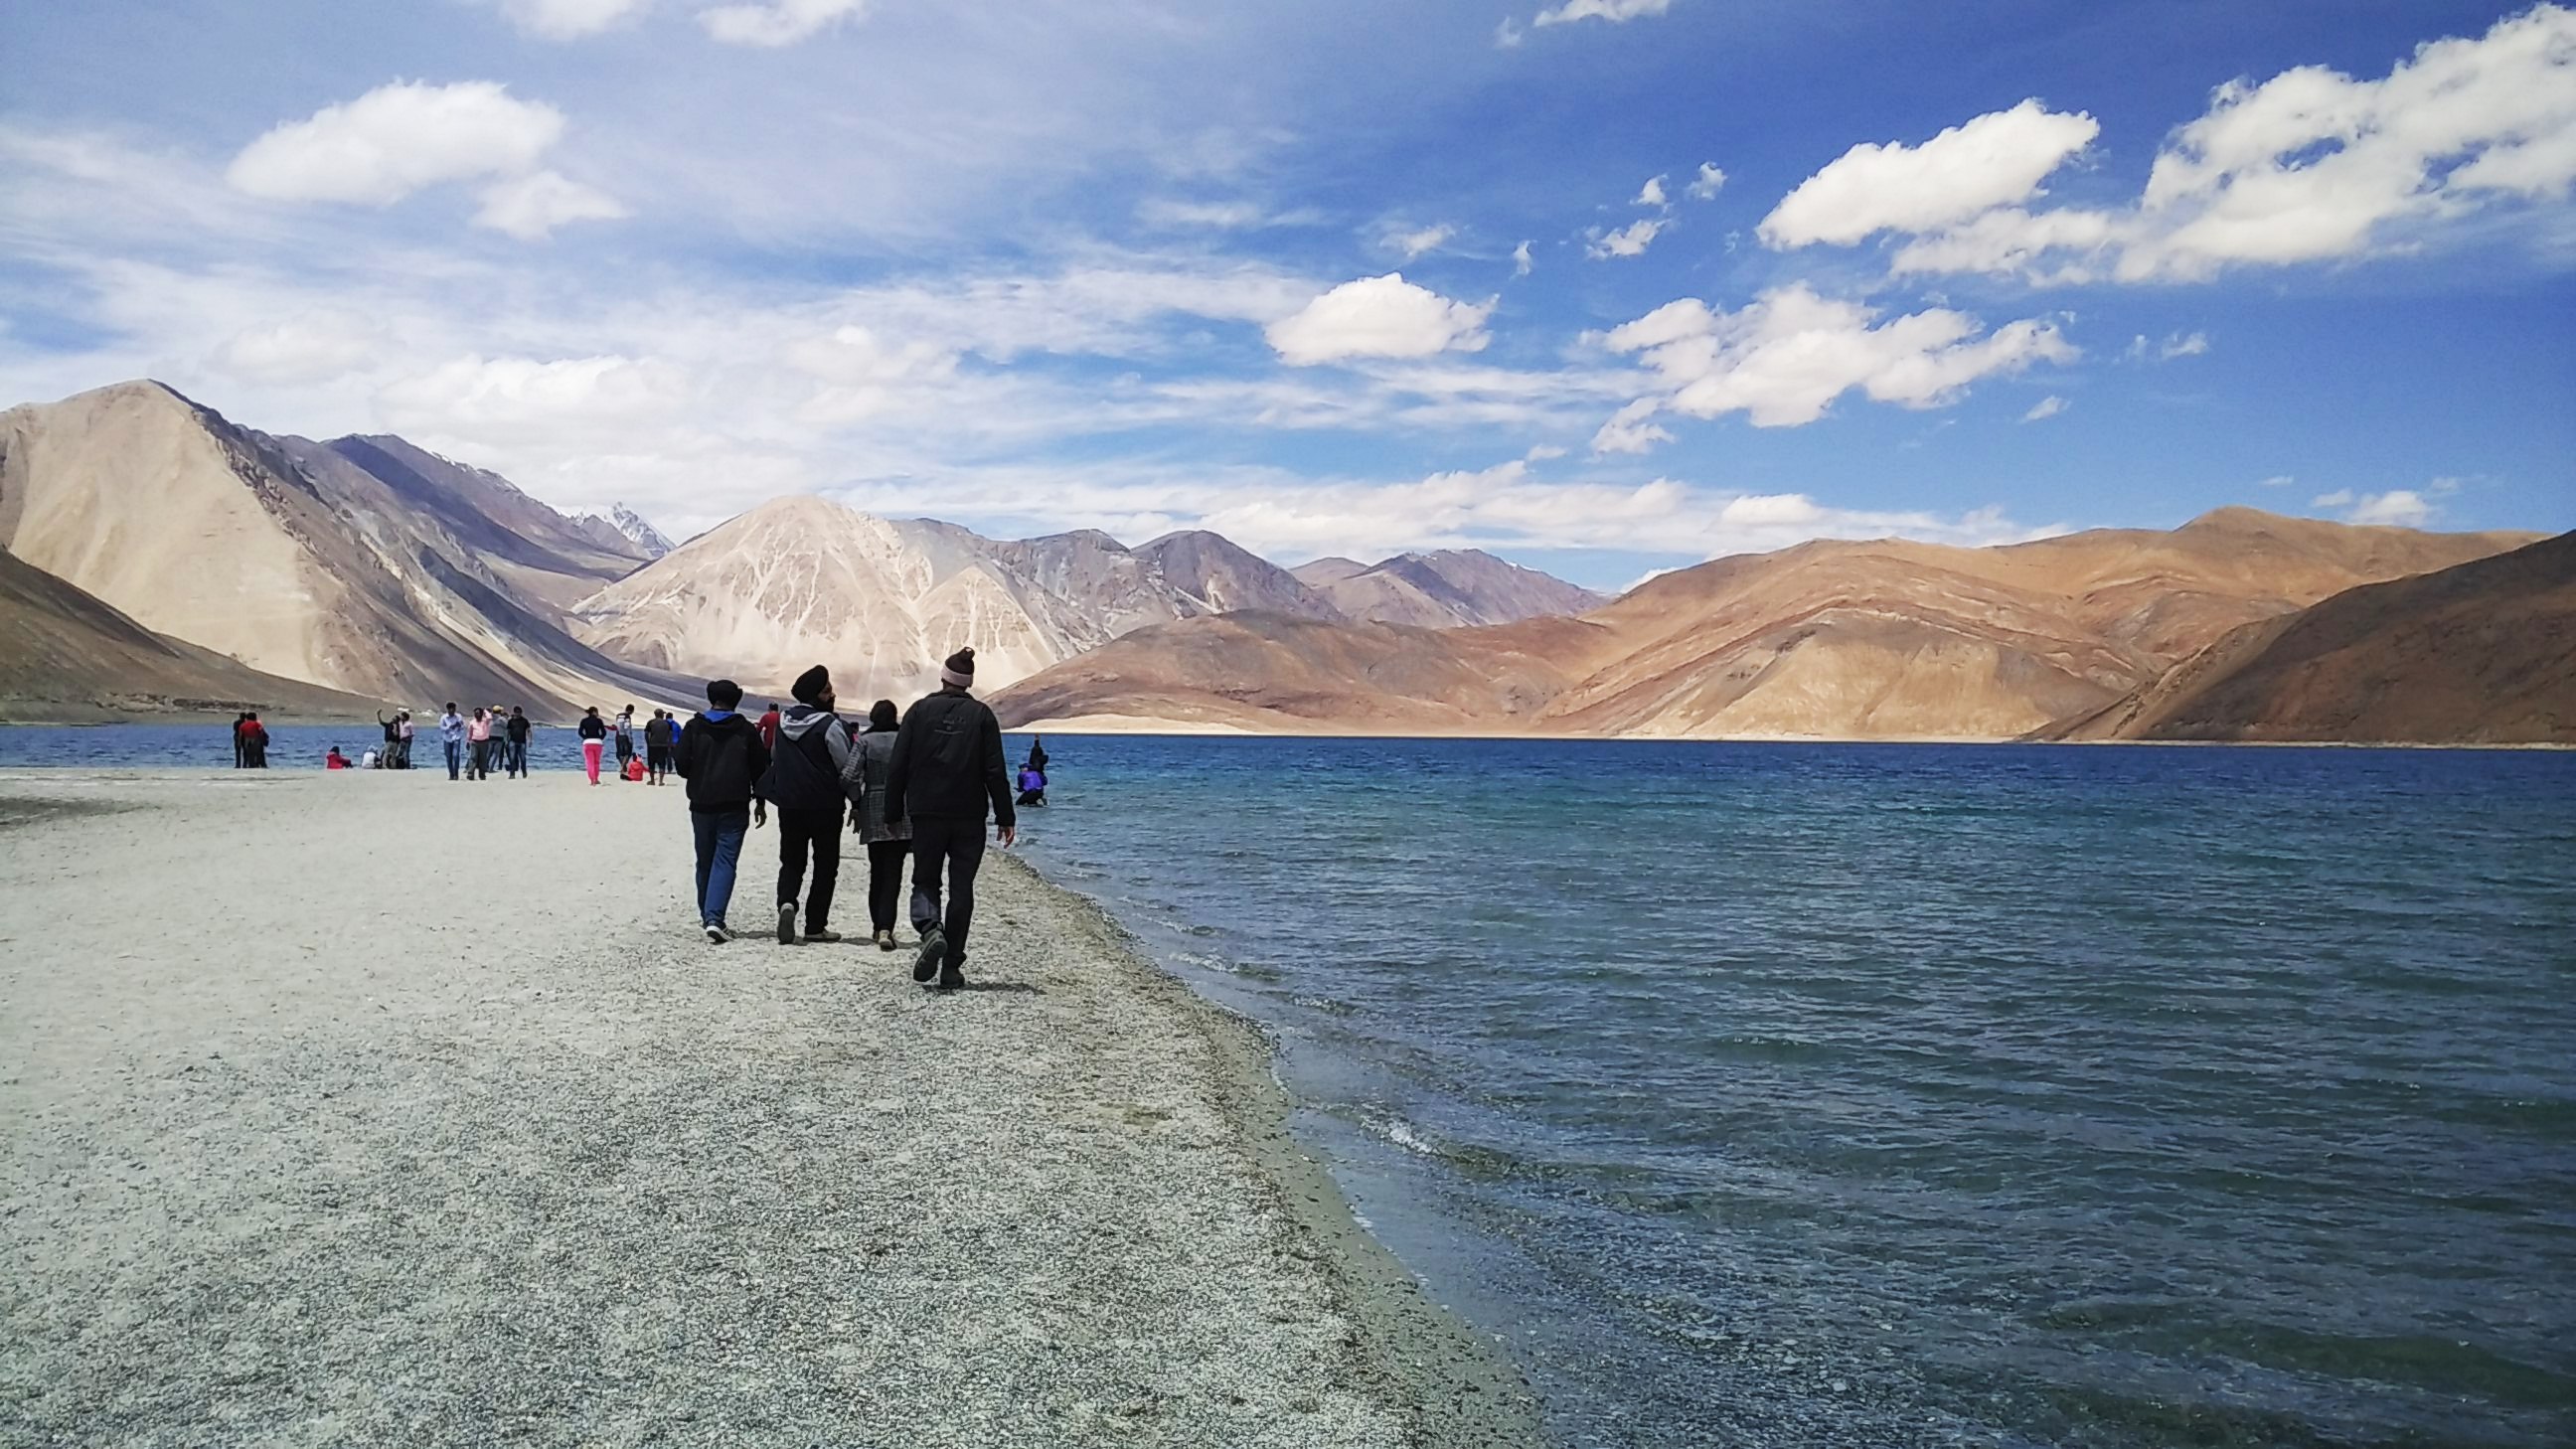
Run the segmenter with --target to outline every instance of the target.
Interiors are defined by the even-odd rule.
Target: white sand
[[[8,1149],[0,1189],[0,1442],[111,1444],[1377,1445],[1514,1443],[1531,1437],[1522,1391],[1351,1227],[1326,1179],[1284,1140],[1280,1103],[1250,1035],[1129,955],[1098,914],[998,854],[988,870],[966,993],[937,997],[909,983],[909,954],[751,939],[711,948],[693,935],[680,792],[570,777],[451,785],[438,773],[0,775],[0,1117]],[[774,832],[753,835],[734,920],[758,923],[774,882]],[[852,847],[837,924],[865,929],[864,854]]]

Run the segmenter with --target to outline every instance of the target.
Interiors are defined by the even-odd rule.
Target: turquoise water
[[[1284,1075],[1362,1214],[1443,1301],[1510,1346],[1568,1445],[2564,1446],[2576,1442],[2576,755],[2407,751],[1093,739],[1051,739],[1054,808],[1029,814],[1029,852],[1051,876],[1100,899],[1178,972],[1278,1035]],[[0,730],[0,763],[222,763],[221,731]]]

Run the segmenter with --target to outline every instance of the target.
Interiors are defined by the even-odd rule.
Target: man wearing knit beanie
[[[914,704],[901,720],[888,771],[887,819],[910,822],[915,870],[910,916],[922,936],[913,979],[951,991],[965,984],[961,969],[973,912],[973,884],[986,850],[984,832],[988,806],[1005,849],[1016,843],[1015,815],[998,721],[989,707],[971,696],[975,653],[969,646],[948,657],[940,672],[942,690]],[[946,876],[946,904],[942,910],[942,873]]]
[[[803,940],[826,944],[843,939],[828,926],[836,886],[846,790],[842,780],[850,762],[849,731],[833,712],[836,696],[827,670],[819,664],[800,675],[791,689],[796,702],[781,716],[776,747],[760,793],[778,812],[781,859],[777,893],[777,941],[783,945],[797,942],[797,899],[811,855],[813,883],[805,895]]]

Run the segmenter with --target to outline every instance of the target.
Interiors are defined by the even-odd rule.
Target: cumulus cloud
[[[1787,250],[1817,243],[1853,244],[1881,231],[1926,232],[2037,196],[2042,180],[2095,139],[2100,126],[2089,114],[2051,112],[2033,98],[2008,110],[1982,115],[1913,147],[1900,143],[1857,145],[1794,188],[1756,228],[1766,245]]]
[[[271,385],[314,383],[363,369],[377,358],[386,342],[379,327],[364,315],[341,308],[317,308],[286,320],[237,331],[218,348],[210,361],[227,371]]]
[[[651,0],[501,0],[502,11],[519,29],[545,39],[571,40],[602,32],[644,10]]]
[[[1670,224],[1661,218],[1642,218],[1625,227],[1596,235],[1587,246],[1587,255],[1595,259],[1631,258],[1643,255],[1654,240]]]
[[[1591,445],[1594,454],[1643,454],[1650,451],[1656,443],[1672,441],[1672,433],[1649,420],[1662,406],[1657,398],[1641,398],[1624,405],[1595,432]]]
[[[1516,245],[1511,255],[1514,266],[1514,277],[1527,277],[1535,269],[1531,249],[1531,241],[1524,239]]]
[[[1734,314],[1716,311],[1697,299],[1676,300],[1597,339],[1612,353],[1635,353],[1664,381],[1667,409],[1705,419],[1741,410],[1756,427],[1796,426],[1815,421],[1845,392],[1858,389],[1873,400],[1922,409],[1950,402],[1979,378],[2017,373],[2039,361],[2068,362],[2078,354],[2051,323],[2019,320],[1986,334],[1972,316],[1939,307],[1879,322],[1879,310],[1854,302],[1826,299],[1801,283],[1766,293]]]
[[[2439,507],[2420,493],[2412,490],[2391,490],[2381,493],[2357,493],[2350,489],[2337,489],[2311,498],[2311,507],[2339,512],[2344,520],[2355,524],[2420,528],[2427,526],[2438,515]]]
[[[1594,19],[1616,24],[1643,17],[1660,16],[1669,10],[1672,0],[1564,0],[1559,5],[1541,11],[1531,22],[1537,26],[1549,26]]]
[[[2514,205],[2563,200],[2576,185],[2576,11],[2546,3],[2498,22],[2482,36],[2431,41],[2377,80],[2359,80],[2323,66],[2295,67],[2258,84],[2240,78],[2215,89],[2206,112],[2177,129],[2160,149],[2138,198],[2119,207],[2031,209],[2041,182],[2092,139],[2090,117],[2051,115],[2033,101],[1970,121],[1919,148],[1861,146],[1807,180],[1763,223],[1762,238],[1776,246],[1858,242],[1881,230],[1908,237],[1892,262],[1897,273],[2013,273],[2044,282],[2195,282],[2232,267],[2289,265],[2361,257],[2421,244],[2445,224]]]
[[[1489,339],[1482,326],[1493,305],[1454,301],[1404,280],[1399,272],[1344,283],[1320,295],[1297,312],[1269,324],[1265,336],[1284,361],[1297,367],[1354,358],[1419,358],[1447,351],[1480,351]]]
[[[487,358],[468,355],[387,385],[376,394],[377,409],[389,426],[446,437],[468,437],[489,443],[576,438],[613,443],[637,423],[658,423],[685,400],[689,389],[686,373],[666,360],[611,355],[549,361],[522,357]]]
[[[544,170],[495,183],[482,193],[483,205],[475,217],[476,224],[505,232],[518,239],[531,241],[545,238],[558,226],[577,221],[618,219],[627,215],[627,209],[610,195],[549,170]]]
[[[2062,396],[2050,395],[2033,405],[2023,416],[2022,421],[2026,423],[2039,421],[2056,416],[2066,411],[2070,405]]]
[[[564,133],[565,117],[551,105],[512,98],[498,82],[465,82],[441,86],[398,81],[367,93],[354,101],[325,108],[306,120],[281,124],[252,142],[228,166],[227,181],[238,190],[263,198],[387,205],[438,183],[530,171]]]
[[[730,4],[713,7],[699,12],[700,23],[712,38],[724,43],[762,47],[781,47],[799,43],[835,25],[862,16],[869,0],[769,0],[765,3]]]
[[[1664,186],[1666,178],[1665,174],[1659,174],[1646,181],[1632,201],[1632,205],[1666,208],[1670,205]]]
[[[1726,173],[1713,162],[1703,162],[1698,166],[1696,177],[1686,188],[1686,194],[1695,199],[1704,200],[1713,199],[1725,185],[1727,178]]]

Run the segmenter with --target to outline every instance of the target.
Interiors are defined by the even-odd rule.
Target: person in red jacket
[[[350,762],[343,754],[339,746],[333,745],[327,752],[325,762],[325,770],[343,770],[351,768]]]
[[[768,704],[765,712],[757,722],[757,728],[764,748],[775,753],[782,721],[780,705],[773,701]]]

